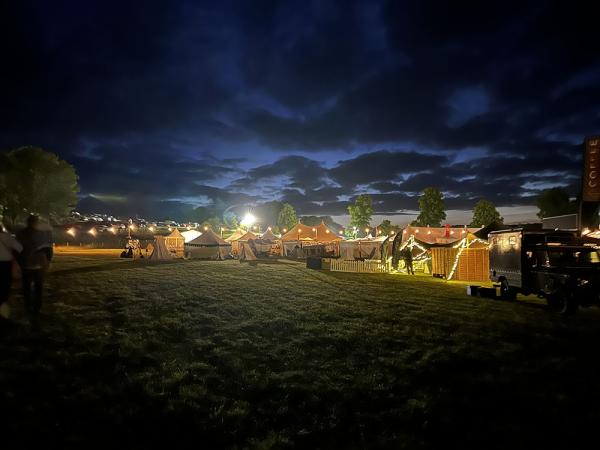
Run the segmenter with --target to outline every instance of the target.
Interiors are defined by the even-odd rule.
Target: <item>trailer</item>
[[[572,314],[581,306],[589,306],[600,303],[600,246],[584,242],[575,231],[527,231],[523,229],[510,229],[490,233],[488,237],[490,244],[490,279],[497,284],[501,299],[515,299],[517,294],[528,295],[533,294],[545,299],[551,308],[562,314]]]

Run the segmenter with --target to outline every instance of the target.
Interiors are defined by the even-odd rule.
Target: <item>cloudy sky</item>
[[[32,144],[55,152],[77,167],[82,193],[127,206],[133,215],[142,205],[161,211],[219,202],[242,204],[277,199],[292,203],[302,214],[342,216],[355,195],[368,192],[373,197],[377,218],[390,217],[395,223],[406,223],[417,208],[417,195],[428,185],[444,191],[450,222],[465,223],[475,202],[483,197],[497,204],[508,221],[535,217],[534,198],[542,188],[564,186],[575,196],[579,183],[583,137],[600,131],[600,37],[596,15],[582,3],[504,1],[479,2],[475,8],[459,2],[407,1],[215,1],[24,1],[2,2],[0,9],[0,47],[4,69],[0,73],[0,149]]]

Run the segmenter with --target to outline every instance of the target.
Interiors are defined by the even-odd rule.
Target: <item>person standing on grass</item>
[[[2,225],[0,223],[0,317],[7,319],[9,318],[10,310],[8,303],[12,281],[12,277],[13,263],[18,254],[22,251],[22,246],[13,236],[6,232]]]
[[[42,305],[43,287],[45,275],[53,255],[53,246],[51,229],[41,224],[37,215],[30,215],[27,221],[27,226],[17,234],[17,239],[23,247],[19,260],[22,271],[22,277],[23,293],[26,309],[31,318],[36,318],[39,314]]]
[[[407,274],[411,274],[414,275],[413,262],[412,250],[407,247],[406,247],[404,251],[403,258],[405,263],[406,271],[407,269]]]

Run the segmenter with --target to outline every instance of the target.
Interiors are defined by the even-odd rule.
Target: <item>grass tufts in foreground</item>
[[[32,332],[20,314],[20,297],[14,299],[16,322],[0,339],[0,411],[6,418],[3,436],[20,439],[21,448],[42,440],[49,447],[79,447],[90,442],[96,445],[118,438],[119,446],[146,448],[158,446],[263,448],[296,447],[375,447],[420,448],[456,445],[492,448],[567,443],[572,447],[600,420],[600,368],[596,348],[600,335],[600,311],[590,309],[567,321],[546,312],[541,301],[530,299],[508,302],[468,298],[464,286],[424,277],[316,272],[294,263],[248,265],[235,262],[190,261],[161,264],[116,259],[109,255],[59,254],[48,281],[48,295],[41,332]]]

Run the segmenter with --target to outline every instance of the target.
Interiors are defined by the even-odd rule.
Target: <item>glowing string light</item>
[[[459,248],[459,251],[458,251],[454,261],[453,266],[446,280],[450,280],[453,278],[458,266],[461,254],[466,249],[470,247],[473,243],[478,242],[484,244],[489,251],[490,244],[483,240],[478,238],[474,238],[469,241],[466,236],[457,244],[452,247],[455,248]]]

